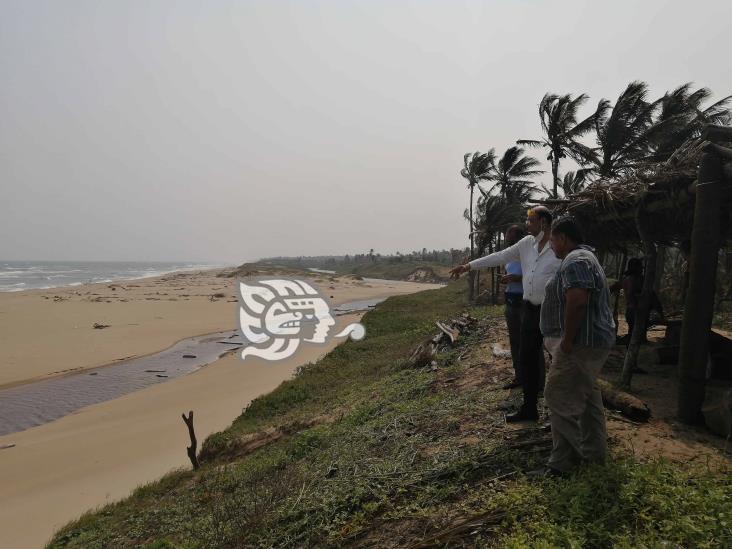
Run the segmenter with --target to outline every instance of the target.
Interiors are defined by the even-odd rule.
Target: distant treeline
[[[428,250],[424,248],[420,251],[414,251],[406,253],[397,252],[393,254],[385,254],[377,253],[372,249],[365,253],[338,255],[283,257],[275,257],[265,258],[260,261],[305,268],[332,268],[336,270],[340,268],[376,263],[385,263],[392,264],[408,262],[426,262],[448,266],[456,265],[464,261],[469,255],[469,248],[459,249]]]

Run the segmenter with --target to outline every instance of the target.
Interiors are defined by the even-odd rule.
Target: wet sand
[[[12,444],[16,446],[0,450],[0,540],[3,548],[41,547],[57,529],[90,508],[127,496],[136,486],[155,480],[173,468],[190,466],[184,449],[189,441],[180,414],[194,409],[196,429],[199,440],[228,426],[252,399],[275,388],[301,365],[314,360],[343,340],[331,340],[327,346],[302,346],[294,358],[270,364],[254,359],[246,364],[231,354],[188,375],[79,410],[55,421],[27,430],[0,437],[0,448]],[[127,334],[98,342],[94,347],[103,357],[136,355],[158,351],[185,337],[233,328],[235,304],[223,299],[210,302],[207,292],[222,286],[233,295],[233,279],[216,279],[210,272],[187,275],[199,295],[196,299],[149,303],[144,293],[186,286],[181,277],[161,277],[162,283],[151,280],[133,282],[138,287],[136,299],[88,302],[86,292],[102,294],[101,288],[90,291],[90,287],[0,296],[0,358],[6,384],[28,379],[31,369],[36,377],[45,377],[62,368],[54,365],[54,348],[37,349],[28,360],[33,368],[24,368],[24,351],[33,340],[38,341],[40,325],[59,346],[56,350],[69,368],[89,368],[105,362],[83,345],[91,337],[112,333],[115,325]],[[380,281],[341,281],[330,293],[336,303],[423,290],[433,285]],[[12,317],[27,328],[34,325],[35,335],[29,336],[13,325]],[[57,305],[63,306],[53,322],[43,316]],[[338,329],[355,320],[356,315],[338,317]],[[89,324],[106,320],[112,327],[97,331]],[[44,300],[43,295],[64,295],[65,301]],[[122,319],[137,320],[138,326],[123,327]],[[16,343],[4,328],[13,330],[20,341]],[[7,357],[17,357],[6,371]],[[189,310],[196,319],[181,318]],[[161,325],[165,336],[155,333]],[[175,292],[194,294],[190,289]],[[107,286],[103,296],[113,292]]]

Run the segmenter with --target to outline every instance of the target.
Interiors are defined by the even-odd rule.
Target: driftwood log
[[[183,412],[182,418],[186,425],[188,429],[191,442],[191,445],[187,447],[187,454],[193,466],[194,470],[197,470],[199,468],[199,464],[197,456],[197,440],[195,434],[193,422],[193,411],[189,411],[188,417]]]
[[[632,395],[616,388],[610,383],[604,380],[598,379],[597,383],[601,391],[604,404],[606,408],[617,410],[630,419],[643,422],[647,421],[650,417],[651,412],[649,408],[643,401]]]

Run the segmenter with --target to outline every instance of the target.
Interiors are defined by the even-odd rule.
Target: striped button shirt
[[[547,337],[564,337],[564,319],[566,304],[566,291],[572,288],[581,288],[589,291],[589,298],[584,319],[581,322],[573,343],[594,348],[608,348],[615,344],[615,327],[610,306],[610,293],[604,271],[589,246],[581,246],[568,254],[562,262],[555,276],[549,279],[546,286],[546,296],[542,308],[540,325],[543,335]]]

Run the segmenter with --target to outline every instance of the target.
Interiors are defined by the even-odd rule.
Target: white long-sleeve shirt
[[[520,260],[522,270],[523,298],[535,305],[541,305],[544,299],[546,283],[559,267],[562,262],[555,255],[547,241],[540,253],[538,249],[539,240],[532,235],[528,235],[512,245],[500,251],[474,260],[469,263],[471,270],[499,266],[511,261]]]

